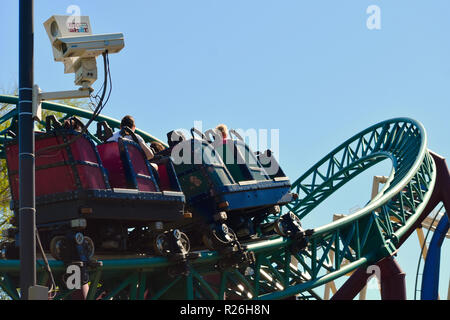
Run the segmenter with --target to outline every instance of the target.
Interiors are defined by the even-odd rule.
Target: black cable
[[[107,55],[106,58],[108,76],[110,89],[109,88],[108,96],[102,107],[102,109],[106,106],[109,101],[113,89],[113,85],[112,80],[110,68],[109,55]]]
[[[98,107],[100,100],[99,100],[100,98],[99,93],[103,90],[106,83],[106,78],[102,85],[93,96],[90,97],[90,101],[92,105],[97,105]],[[105,65],[105,72],[110,72],[109,68],[109,61],[108,64],[107,68],[107,70]],[[109,56],[107,53],[107,60],[108,62],[109,60]],[[92,102],[92,99],[95,99],[95,102]],[[96,108],[92,111],[97,110],[97,106]]]
[[[102,86],[103,89],[105,84],[109,79],[109,86],[110,86],[107,98],[106,99],[101,105],[100,108],[96,108],[96,111],[97,115],[100,114],[107,104],[110,98],[112,90],[112,86],[111,75],[109,60],[109,56],[107,53],[106,58],[105,62],[104,60],[105,66],[105,72],[108,76],[108,78],[105,78],[105,81],[103,85]],[[98,96],[98,92],[94,97],[94,99],[100,98],[101,100],[102,98]],[[98,99],[97,101],[97,105],[100,105]],[[103,97],[105,96],[103,95],[102,95]]]
[[[104,106],[103,102],[106,94],[106,92],[108,85],[108,77],[109,69],[107,61],[108,61],[108,52],[105,53],[103,53],[104,71],[105,76],[104,81],[105,86],[104,84],[102,95],[100,98],[100,101],[97,106],[92,117],[91,118],[85,126],[83,133],[85,133],[90,125],[97,117],[101,112],[103,110]]]

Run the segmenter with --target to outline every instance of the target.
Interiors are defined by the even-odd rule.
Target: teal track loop
[[[392,160],[392,172],[384,188],[365,207],[346,217],[330,224],[316,228],[310,238],[306,249],[294,251],[291,240],[277,236],[245,244],[246,249],[255,253],[256,262],[248,268],[224,269],[216,268],[221,257],[217,252],[202,251],[198,259],[191,261],[189,275],[169,276],[167,270],[171,263],[166,259],[159,257],[138,257],[98,258],[103,264],[91,270],[88,299],[280,299],[296,296],[302,299],[321,299],[313,289],[359,268],[372,264],[394,253],[398,248],[399,239],[414,225],[430,198],[436,179],[436,170],[434,162],[427,149],[427,136],[422,124],[412,119],[398,118],[379,123],[352,137],[331,152],[293,183],[291,190],[299,195],[298,199],[288,204],[287,208],[301,219],[314,213],[315,208],[341,187],[367,169],[385,159]],[[0,285],[11,298],[18,299],[19,261],[0,260]],[[50,264],[60,289],[55,299],[64,299],[72,293],[64,289],[61,279],[65,269],[63,263],[51,260]],[[90,118],[91,112],[58,104],[46,103],[43,108],[84,118]],[[48,284],[48,275],[40,259],[38,265],[39,284]],[[17,97],[0,96],[0,103],[17,104]],[[0,125],[15,117],[14,109],[0,119]],[[102,116],[101,120],[107,120],[114,128],[121,124],[116,120]],[[157,139],[140,130],[141,135],[149,142]],[[328,257],[332,251],[335,257],[332,262]]]

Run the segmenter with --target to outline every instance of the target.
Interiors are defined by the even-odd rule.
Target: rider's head
[[[132,116],[128,115],[124,117],[121,122],[121,128],[126,127],[124,126],[128,127],[134,132],[136,128],[134,118]]]
[[[225,124],[221,124],[217,126],[216,129],[217,130],[220,132],[224,140],[225,139],[228,137],[228,129],[226,125]]]

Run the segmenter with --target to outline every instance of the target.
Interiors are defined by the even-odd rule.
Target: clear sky
[[[396,117],[410,117],[423,123],[428,133],[429,148],[446,157],[450,157],[450,93],[450,1],[316,0],[312,1],[284,0],[133,0],[129,1],[35,0],[35,82],[45,91],[74,89],[73,75],[63,75],[63,64],[53,62],[50,44],[42,23],[53,14],[65,14],[70,4],[79,6],[82,15],[89,15],[94,33],[124,32],[126,47],[120,54],[110,56],[114,92],[103,114],[119,119],[126,114],[134,115],[140,128],[162,139],[173,129],[194,127],[194,121],[202,121],[204,130],[223,122],[234,128],[280,130],[279,160],[284,169],[293,181],[336,146],[367,127],[384,120]],[[2,0],[0,11],[0,89],[8,90],[18,82],[18,4],[16,0]],[[377,166],[351,183],[318,208],[313,221],[306,221],[317,226],[331,221],[333,213],[347,213],[357,206],[362,207],[370,197],[372,175],[389,175],[390,163]],[[413,299],[415,275],[420,249],[415,235],[399,250],[398,261],[407,275],[408,298]],[[446,299],[449,279],[449,246],[445,243],[442,258],[440,294]],[[380,29],[369,30],[366,24],[371,15],[365,10],[375,4],[380,10]],[[369,297],[380,297],[371,289]],[[99,58],[99,76],[102,72],[102,64]],[[100,79],[94,86],[101,86]]]

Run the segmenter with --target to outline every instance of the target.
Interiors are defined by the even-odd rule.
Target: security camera
[[[105,52],[112,53],[118,53],[125,47],[123,33],[93,35],[89,17],[87,16],[73,16],[55,15],[48,19],[44,24],[46,30],[52,46],[55,61],[63,62],[65,67],[65,73],[75,73],[75,84],[87,88],[91,86],[97,79],[97,69],[96,58]]]
[[[65,73],[75,73],[75,84],[81,87],[77,90],[50,92],[42,92],[37,84],[33,86],[32,111],[34,119],[41,120],[42,118],[41,105],[42,101],[49,101],[69,99],[89,98],[94,90],[91,86],[97,79],[97,67],[96,58],[100,55],[104,54],[105,66],[105,78],[109,72],[109,60],[106,54],[120,52],[124,47],[124,37],[122,33],[112,34],[93,35],[89,17],[85,16],[64,16],[56,15],[46,21],[44,25],[51,43],[55,61],[63,62],[65,67]],[[104,89],[106,91],[107,84],[105,80]]]
[[[45,22],[44,25],[49,38],[52,45],[53,53],[55,61],[59,61],[63,62],[64,60],[60,46],[55,46],[55,42],[58,38],[67,37],[85,36],[92,35],[90,21],[88,16],[82,16],[76,17],[60,15],[54,15]]]
[[[72,37],[64,37],[56,38],[52,46],[58,50],[58,55],[64,59],[76,57],[85,58],[94,58],[102,54],[103,52],[108,51],[108,53],[119,53],[124,47],[124,36],[120,33],[115,34],[107,34]]]

